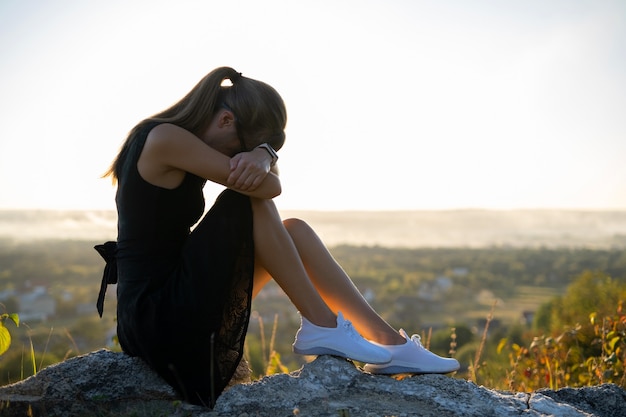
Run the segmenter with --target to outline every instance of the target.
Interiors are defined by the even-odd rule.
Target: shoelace
[[[355,330],[352,324],[349,320],[344,320],[341,325],[344,329],[345,332],[353,339],[358,340],[362,339],[362,338],[359,333]]]
[[[411,341],[412,341],[416,344],[418,348],[425,349],[423,345],[421,343],[421,336],[417,334],[415,334],[411,336]]]

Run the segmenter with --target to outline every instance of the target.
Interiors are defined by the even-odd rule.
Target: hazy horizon
[[[406,247],[582,247],[599,249],[626,248],[626,210],[524,209],[516,210],[469,209],[452,209],[448,210],[407,210],[379,211],[353,210],[333,211],[311,210],[280,210],[282,218],[297,217],[307,221],[329,247],[344,244],[371,246]],[[0,209],[0,237],[20,241],[36,239],[73,239],[95,241],[116,240],[117,213],[112,210],[10,210]]]

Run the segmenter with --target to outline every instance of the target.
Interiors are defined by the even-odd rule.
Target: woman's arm
[[[243,194],[262,199],[271,199],[281,194],[281,186],[277,175],[269,171],[269,156],[265,150],[259,149],[229,157],[212,148],[187,130],[171,124],[161,124],[152,129],[148,135],[145,145],[138,162],[138,169],[143,178],[152,184],[166,188],[174,188],[181,183],[185,172],[189,172],[213,182],[221,184]]]

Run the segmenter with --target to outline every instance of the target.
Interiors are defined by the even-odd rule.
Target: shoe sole
[[[294,353],[302,355],[329,355],[341,357],[350,359],[355,361],[376,364],[384,364],[390,361],[372,361],[371,358],[361,357],[349,355],[344,352],[324,347],[316,347],[308,349],[304,349],[293,347]]]
[[[413,367],[401,366],[389,366],[371,369],[373,368],[368,367],[365,371],[375,374],[401,374],[405,373],[416,374],[444,374],[454,372],[458,370],[460,366],[453,369],[426,370],[418,369]]]

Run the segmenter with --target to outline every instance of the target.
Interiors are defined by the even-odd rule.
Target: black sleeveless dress
[[[252,212],[249,198],[231,190],[224,191],[198,225],[190,231],[204,213],[203,179],[188,173],[179,187],[170,190],[151,185],[142,179],[137,169],[137,163],[149,131],[159,123],[150,122],[138,131],[127,152],[118,180],[116,200],[118,212],[118,243],[109,242],[95,248],[108,260],[98,305],[101,314],[106,282],[112,283],[117,279],[118,286],[117,331],[120,344],[125,353],[142,358],[189,402],[211,407],[230,380],[242,356],[245,336],[249,320],[254,266],[254,250],[252,234]]]

